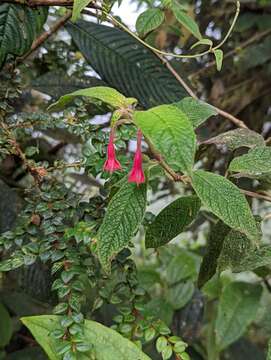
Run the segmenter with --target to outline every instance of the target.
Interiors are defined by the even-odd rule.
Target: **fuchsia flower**
[[[142,133],[139,129],[138,131],[137,136],[137,147],[136,152],[134,158],[133,166],[129,174],[128,181],[129,182],[134,182],[138,185],[145,182],[145,178],[144,173],[142,166],[142,158],[141,147],[142,137]]]
[[[104,171],[108,171],[108,172],[112,173],[117,170],[119,170],[121,169],[121,165],[117,159],[116,159],[114,143],[114,132],[115,131],[111,130],[107,151],[107,159],[105,162],[103,167]]]

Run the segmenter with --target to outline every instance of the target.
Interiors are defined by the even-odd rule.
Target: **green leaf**
[[[3,272],[8,272],[15,269],[21,267],[23,264],[24,266],[24,259],[21,253],[17,254],[15,253],[13,257],[7,259],[0,262],[0,271]]]
[[[90,0],[74,0],[73,4],[72,15],[72,20],[73,22],[77,21],[80,16],[81,11],[90,3]]]
[[[146,360],[150,360],[150,358],[146,355],[134,344],[120,335],[119,333],[96,322],[88,320],[85,320],[84,327],[84,342],[93,346],[91,350],[81,355],[80,359],[85,360],[90,359],[92,355],[97,360]],[[37,341],[43,348],[47,354],[50,360],[62,360],[61,356],[57,354],[57,340],[48,335],[59,326],[60,318],[59,316],[48,315],[25,317],[20,320],[27,326]]]
[[[163,351],[167,346],[167,341],[166,337],[162,336],[158,338],[156,342],[156,347],[158,353],[159,351],[159,353]]]
[[[174,310],[177,310],[183,308],[191,299],[193,295],[195,289],[193,283],[190,281],[188,281],[183,283],[179,283],[175,285],[170,287],[167,292],[167,300]]]
[[[216,174],[215,174],[201,170],[196,170],[192,176],[192,183],[195,190],[202,202],[206,207],[226,224],[232,228],[246,235],[251,240],[256,243],[259,239],[259,232],[257,228],[255,220],[252,214],[248,203],[245,197],[235,185],[225,178]]]
[[[176,102],[188,95],[186,91],[169,71],[162,63],[159,58],[144,46],[131,36],[125,32],[115,28],[83,21],[79,21],[76,23],[68,23],[67,28],[75,43],[86,59],[93,68],[108,85],[115,88],[127,97],[136,97],[141,105],[146,108],[162,104]]]
[[[204,256],[202,261],[198,278],[198,283],[199,289],[210,279],[211,279],[216,272],[217,266],[217,262],[223,245],[224,239],[230,230],[231,229],[222,222],[223,221],[218,221],[211,229],[208,240],[207,245],[206,253]]]
[[[205,144],[226,145],[230,151],[233,151],[241,147],[245,147],[252,148],[256,146],[263,146],[265,145],[264,138],[259,134],[251,130],[247,129],[236,129],[221,134],[208,140],[203,142],[203,144]]]
[[[169,345],[162,351],[161,355],[162,353],[162,358],[163,360],[167,360],[171,358],[173,352],[171,346]]]
[[[164,208],[156,217],[153,223],[150,224],[147,229],[145,239],[145,244],[147,248],[156,248],[166,244],[173,239],[179,234],[184,231],[189,224],[195,219],[200,208],[201,204],[197,196],[185,196],[177,199]]]
[[[42,7],[30,8],[30,7],[17,4],[2,3],[0,6],[0,69],[9,53],[16,56],[21,56],[31,48],[32,43],[40,32],[46,20],[48,11],[46,7]]]
[[[245,235],[237,231],[231,230],[224,240],[220,255],[218,261],[218,267],[220,272],[228,268],[233,268],[239,264],[240,260],[248,254],[252,248],[251,242]]]
[[[221,49],[218,49],[214,50],[214,52],[216,63],[217,69],[219,72],[222,68],[223,58],[223,51]]]
[[[106,270],[110,270],[110,262],[119,251],[126,247],[133,236],[136,232],[144,216],[146,205],[146,198],[147,184],[145,183],[138,186],[134,183],[125,182],[116,194],[112,198],[107,209],[105,217],[98,233],[98,254],[101,264]]]
[[[192,49],[200,45],[209,45],[207,46],[212,47],[213,45],[213,41],[209,39],[202,39],[198,41],[191,46],[191,50]]]
[[[233,282],[224,287],[219,303],[217,317],[215,323],[216,345],[220,351],[224,349],[239,338],[243,334],[250,323],[255,319],[257,311],[260,305],[260,301],[262,293],[262,286],[241,282]]]
[[[169,165],[176,169],[186,173],[190,173],[193,167],[196,148],[196,140],[192,125],[185,114],[175,106],[169,105],[162,105],[146,111],[136,111],[134,114],[134,122],[143,132],[144,136],[148,137],[154,146],[161,154]]]
[[[158,8],[151,8],[141,13],[137,19],[136,24],[136,29],[138,33],[141,37],[143,37],[150,32],[158,27],[163,23],[165,16],[163,11]]]
[[[74,99],[74,97],[81,96],[89,97],[95,99],[99,100],[115,108],[127,107],[130,103],[130,99],[128,99],[116,90],[112,88],[101,86],[97,86],[99,87],[94,87],[85,89],[81,89],[69,94],[60,97],[60,99],[54,104],[50,105],[49,110],[54,111],[61,109]],[[133,100],[136,102],[136,99]]]
[[[197,273],[198,263],[197,259],[194,254],[188,252],[183,250],[182,252],[175,257],[173,257],[166,269],[166,279],[168,284],[173,284],[177,283],[182,280],[184,280],[190,278],[194,278]]]
[[[229,170],[233,172],[238,172],[242,174],[242,175],[255,176],[267,175],[271,174],[271,147],[258,147],[250,150],[247,154],[234,158],[230,164]]]
[[[194,128],[196,128],[206,121],[209,117],[217,115],[217,112],[215,108],[211,105],[200,100],[195,99],[191,97],[185,97],[185,98],[178,102],[173,104],[176,106],[184,113],[186,114],[188,118],[192,123]]]
[[[271,60],[271,36],[269,35],[259,43],[250,46],[243,50],[241,55],[237,64],[240,71],[242,73],[246,72],[248,70],[260,65],[262,65]],[[263,13],[261,17],[262,18],[263,17]]]
[[[255,248],[251,242],[247,237],[247,236],[235,230],[231,230],[225,237],[219,257],[218,262],[218,269],[220,272],[228,268],[232,270],[239,267],[240,263],[241,262],[246,259],[249,254],[254,251],[258,251],[258,248]],[[256,219],[259,230],[259,235],[261,232],[261,217],[256,218]]]
[[[0,325],[0,349],[5,347],[9,342],[12,336],[13,329],[12,322],[11,318],[8,312],[4,306],[0,302],[0,320],[1,318]]]
[[[201,40],[202,37],[198,26],[196,22],[188,15],[184,12],[182,6],[176,1],[174,1],[171,7],[174,14],[177,20],[190,32],[198,39]]]
[[[266,266],[270,266],[271,262],[271,246],[268,244],[264,245],[260,245],[260,247],[255,249],[248,254],[247,256],[239,258],[239,263],[235,262],[237,263],[233,266],[233,272],[252,271],[260,267]]]
[[[30,85],[35,89],[41,92],[49,95],[55,99],[59,98],[63,95],[85,88],[101,86],[105,86],[105,83],[99,79],[89,76],[91,77],[78,78],[76,75],[68,76],[65,71],[58,70],[54,70],[47,72],[43,74],[37,78],[33,79]]]
[[[152,300],[145,304],[142,310],[142,314],[145,318],[148,317],[153,317],[157,319],[157,314],[159,314],[159,320],[161,320],[167,324],[168,325],[170,325],[172,321],[173,315],[173,310],[172,306],[168,303],[166,299],[159,297],[153,297]],[[163,325],[161,329],[159,326],[158,332],[162,334],[166,334],[166,332]]]

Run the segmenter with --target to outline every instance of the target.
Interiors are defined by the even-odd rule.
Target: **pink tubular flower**
[[[114,140],[114,133],[112,129],[111,131],[109,141],[107,149],[107,159],[104,164],[103,169],[105,171],[112,173],[117,170],[119,170],[121,169],[121,165],[118,160],[117,160],[115,155]]]
[[[136,152],[134,158],[133,166],[129,174],[128,181],[129,182],[134,182],[138,185],[145,182],[145,178],[142,166],[142,158],[141,149],[142,133],[139,129],[138,131],[137,136],[137,147]]]

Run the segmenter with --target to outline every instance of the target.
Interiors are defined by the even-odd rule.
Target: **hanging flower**
[[[103,169],[105,171],[112,173],[117,170],[121,170],[121,165],[117,159],[116,159],[114,143],[114,132],[115,131],[111,130],[109,141],[107,149],[107,159],[104,164]]]
[[[142,156],[141,149],[142,133],[139,129],[137,135],[137,147],[136,152],[134,158],[133,166],[129,174],[128,181],[129,182],[134,182],[138,185],[145,182],[145,177],[144,172],[142,166]]]

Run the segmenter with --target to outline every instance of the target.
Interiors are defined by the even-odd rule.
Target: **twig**
[[[10,144],[14,152],[21,160],[25,168],[33,177],[36,182],[36,183],[40,183],[42,181],[43,177],[47,175],[47,172],[45,168],[38,166],[37,166],[32,162],[27,159],[26,156],[22,150],[15,137],[13,133],[9,129],[7,125],[3,122],[0,122],[0,126],[1,126],[7,138],[8,143]]]
[[[153,156],[158,162],[163,169],[170,175],[175,182],[178,182],[182,181],[182,182],[186,183],[185,178],[186,180],[186,177],[182,175],[176,173],[163,159],[160,153],[156,151],[149,139],[146,137],[144,137],[144,139],[148,145],[150,151]]]
[[[48,31],[46,31],[39,36],[33,43],[30,50],[25,54],[17,59],[17,62],[22,62],[29,56],[47,40],[50,36],[56,32],[68,21],[72,14],[71,11],[68,11],[65,15],[58,20]]]
[[[186,90],[191,97],[198,100],[197,96],[193,91],[186,83],[177,72],[169,62],[167,59],[163,58],[159,55],[157,53],[157,55],[165,65],[168,69],[174,76],[177,80]],[[237,127],[244,128],[248,128],[243,121],[235,117],[231,114],[212,105],[213,107],[217,112],[219,114],[225,118],[226,118],[236,125]]]
[[[60,170],[68,168],[78,168],[82,167],[83,163],[80,161],[76,161],[78,162],[68,163],[64,163],[54,166],[51,167],[46,169],[48,172],[56,170]]]
[[[19,4],[24,5],[29,7],[44,6],[70,6],[73,4],[73,0],[3,0],[2,2]]]
[[[265,195],[258,193],[253,192],[242,189],[239,189],[242,193],[250,197],[255,198],[261,199],[266,201],[271,202],[271,197],[267,195]]]
[[[162,57],[161,52],[157,52],[156,49],[152,49],[154,54],[163,62],[168,69],[173,75],[179,83],[183,86],[190,96],[194,98],[194,99],[198,99],[198,97],[177,72],[172,66],[168,60],[163,56]],[[248,128],[243,121],[237,118],[231,114],[225,111],[214,106],[213,106],[217,113],[226,118],[236,125],[237,127],[244,128]],[[108,15],[108,19],[113,25],[121,27],[124,31],[128,32],[131,36],[136,37],[139,41],[143,43],[144,46],[146,46],[145,42],[140,40],[137,36],[128,29],[114,18]],[[84,12],[92,16],[97,16],[87,10]],[[238,16],[239,12],[239,6],[237,6],[237,11],[235,18],[237,18],[236,16]],[[217,48],[219,47],[214,47]]]
[[[257,41],[262,39],[270,34],[271,34],[271,29],[269,29],[267,30],[256,34],[244,42],[234,49],[231,50],[224,55],[223,60],[224,60],[231,57],[235,54],[240,52],[243,49]],[[194,73],[193,73],[188,77],[191,79],[195,77],[200,75],[210,68],[216,65],[216,61],[213,61],[209,63],[204,67],[200,69]]]

